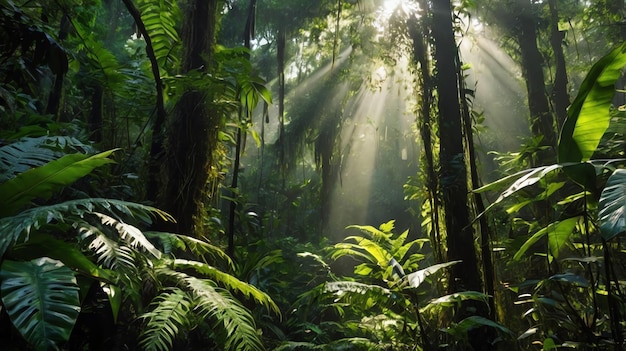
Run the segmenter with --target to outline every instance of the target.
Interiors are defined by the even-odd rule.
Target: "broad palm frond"
[[[59,344],[68,340],[79,314],[80,308],[78,293],[79,289],[72,270],[65,266],[62,262],[44,257],[27,262],[4,260],[0,271],[2,303],[14,326],[27,341],[37,350],[45,350],[58,349]]]
[[[352,281],[340,281],[336,282],[326,282],[324,288],[324,292],[334,294],[337,298],[356,306],[360,306],[360,308],[369,309],[377,304],[390,305],[404,302],[400,295],[396,294],[394,295],[390,290],[377,285],[366,284]]]
[[[14,178],[0,184],[0,191],[3,195],[4,199],[3,203],[0,203],[0,216],[10,215],[20,210],[25,207],[33,200],[39,198],[47,199],[55,192],[71,184],[90,173],[96,168],[114,161],[107,157],[115,150],[111,150],[91,156],[78,153],[64,156],[59,159],[49,162],[42,166],[34,168],[19,174]]]
[[[142,332],[140,338],[140,345],[144,350],[153,351],[170,350],[181,329],[189,329],[190,314],[192,313],[193,305],[191,298],[187,293],[178,288],[174,288],[163,292],[153,300],[151,311],[143,314],[140,318],[147,320],[146,328]]]
[[[252,285],[242,281],[235,277],[205,263],[181,259],[173,259],[170,263],[175,269],[192,269],[201,274],[213,280],[218,284],[223,286],[234,292],[238,292],[271,310],[272,310],[278,314],[281,314],[279,308],[267,294]]]

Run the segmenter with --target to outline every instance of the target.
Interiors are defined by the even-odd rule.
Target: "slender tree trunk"
[[[542,145],[548,146],[553,149],[540,152],[537,165],[554,162],[555,158],[556,136],[553,121],[553,117],[549,105],[545,89],[545,82],[543,70],[544,62],[542,58],[537,45],[536,20],[530,0],[516,0],[514,8],[516,17],[516,27],[514,30],[520,48],[523,71],[527,87],[531,129],[533,136],[543,136]]]
[[[424,155],[426,163],[421,166],[426,169],[426,186],[429,194],[428,199],[431,210],[430,217],[432,224],[432,229],[429,235],[432,242],[433,250],[436,262],[440,263],[444,261],[441,238],[440,236],[439,217],[440,206],[439,197],[439,189],[435,167],[433,148],[431,106],[433,99],[432,91],[434,83],[431,74],[430,54],[427,49],[426,39],[425,35],[427,26],[421,24],[417,17],[412,17],[408,22],[409,33],[413,43],[413,59],[416,66],[419,65],[419,72],[421,75],[421,93],[418,98],[420,106],[420,114],[418,117],[418,128],[424,149]],[[424,1],[420,1],[420,6],[423,10],[427,6]],[[423,15],[421,22],[427,17]]]
[[[160,163],[163,159],[164,147],[164,138],[163,131],[167,116],[164,105],[163,90],[163,84],[161,80],[160,71],[153,47],[151,38],[141,18],[140,13],[131,0],[122,0],[127,10],[133,18],[138,30],[145,40],[146,46],[146,54],[151,64],[151,69],[155,83],[156,95],[155,105],[156,107],[156,117],[153,124],[152,130],[152,134],[146,191],[147,198],[151,201],[156,201],[158,196],[159,184]],[[117,15],[114,19],[117,20]]]
[[[465,154],[463,142],[462,115],[460,101],[460,91],[457,74],[459,70],[457,59],[458,53],[452,25],[451,5],[449,0],[432,1],[432,35],[434,39],[434,57],[436,61],[437,69],[436,81],[438,94],[439,125],[440,135],[440,156],[441,172],[439,176],[445,214],[448,252],[447,257],[448,261],[462,260],[462,263],[452,266],[449,284],[450,293],[467,290],[482,291],[481,276],[478,269],[474,239],[467,199],[468,190]]]
[[[562,43],[565,36],[564,32],[560,31],[558,26],[559,18],[557,4],[557,0],[548,0],[551,17],[551,23],[550,27],[551,35],[550,41],[552,49],[554,53],[555,63],[556,69],[553,88],[551,94],[551,98],[553,102],[557,124],[557,130],[560,130],[567,116],[567,109],[570,103],[570,98],[568,92],[568,82],[566,66]]]
[[[207,184],[214,160],[213,156],[217,145],[217,135],[220,124],[219,115],[212,106],[213,97],[208,92],[192,87],[184,93],[176,106],[172,120],[169,126],[166,147],[165,172],[167,180],[159,205],[173,215],[177,221],[174,231],[192,235],[197,234],[196,220],[201,214],[205,201],[215,195],[207,192]],[[206,72],[210,71],[212,66],[212,55],[214,47],[218,0],[191,0],[186,5],[182,32],[183,48],[182,69],[184,73],[193,71]]]

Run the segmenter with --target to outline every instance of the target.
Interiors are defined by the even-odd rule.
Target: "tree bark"
[[[183,95],[176,106],[167,134],[165,168],[166,182],[163,193],[160,197],[159,205],[175,217],[177,222],[173,229],[177,232],[192,235],[198,235],[196,221],[201,214],[205,202],[214,195],[207,191],[207,184],[214,160],[214,155],[217,145],[217,135],[221,118],[212,104],[213,98],[209,93],[191,86]],[[218,0],[191,0],[186,5],[182,33],[183,49],[182,72],[187,73],[195,71],[204,73],[210,71],[212,66],[212,54],[214,50]]]
[[[537,159],[535,166],[555,162],[556,135],[553,122],[553,118],[548,101],[545,88],[545,82],[543,69],[544,63],[537,45],[536,20],[531,3],[527,0],[516,0],[514,8],[514,14],[516,14],[516,27],[514,30],[520,48],[522,68],[526,83],[527,88],[531,130],[533,136],[543,136],[541,145],[550,146],[550,150],[540,152]]]
[[[568,82],[566,64],[562,44],[565,36],[564,32],[560,31],[558,26],[559,18],[557,4],[557,0],[548,0],[551,17],[551,23],[550,28],[551,34],[550,41],[554,56],[556,69],[551,97],[554,107],[557,125],[557,130],[560,130],[567,116],[567,109],[570,103],[570,98],[568,92]]]
[[[440,142],[440,158],[441,172],[439,176],[445,214],[448,252],[447,257],[448,261],[462,260],[462,263],[452,266],[449,287],[450,292],[457,292],[467,290],[482,291],[481,277],[478,268],[474,239],[467,199],[468,190],[466,161],[463,140],[462,120],[460,100],[460,91],[457,74],[459,70],[457,58],[458,53],[452,25],[451,5],[449,0],[432,1],[432,35],[434,39],[434,57],[436,61],[437,73],[435,80],[437,85],[439,118]]]

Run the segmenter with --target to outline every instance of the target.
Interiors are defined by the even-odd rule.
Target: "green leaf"
[[[189,328],[190,315],[192,311],[192,306],[191,297],[178,288],[174,288],[169,291],[164,292],[157,296],[152,303],[152,310],[142,315],[140,318],[148,320],[147,324],[140,337],[140,344],[143,350],[152,351],[164,351],[171,350],[174,341],[181,331]]]
[[[454,261],[438,264],[433,265],[429,267],[410,274],[406,276],[408,282],[410,287],[415,288],[419,287],[422,282],[426,279],[426,277],[435,273],[442,269],[461,262],[463,262],[459,260]]]
[[[0,205],[0,218],[17,212],[24,207],[31,201],[38,198],[46,199],[53,195],[53,193],[71,184],[90,173],[96,168],[109,163],[114,162],[107,157],[116,150],[111,150],[91,156],[80,153],[68,155],[39,167],[31,169],[18,175],[14,178],[0,184],[0,193],[3,194],[4,200]]]
[[[560,163],[569,162],[579,162],[589,160],[596,149],[610,122],[610,116],[609,111],[615,91],[615,82],[620,78],[622,69],[626,64],[626,41],[602,58],[591,68],[581,86],[578,94],[568,110],[568,117],[565,122],[561,133],[558,148],[558,158]]]
[[[30,239],[27,243],[15,245],[10,252],[10,257],[25,260],[29,260],[46,256],[63,262],[68,267],[76,270],[82,274],[110,282],[115,280],[115,275],[108,271],[100,268],[96,265],[79,250],[76,246],[57,239],[47,234],[32,235]]]
[[[601,236],[607,241],[617,236],[626,230],[626,169],[616,169],[607,181],[606,185],[601,194],[598,207],[598,217],[600,225]]]
[[[538,231],[529,238],[516,253],[513,258],[515,260],[519,260],[530,247],[546,235],[548,236],[548,246],[552,255],[557,258],[560,250],[566,243],[573,232],[576,225],[583,217],[579,216],[551,223]]]
[[[5,260],[0,269],[2,301],[10,320],[23,337],[37,350],[43,350],[58,349],[58,345],[68,340],[80,311],[78,288],[73,272],[61,262],[47,258],[40,258],[35,260],[24,262]]]

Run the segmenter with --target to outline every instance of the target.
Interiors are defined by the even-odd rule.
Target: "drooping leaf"
[[[91,156],[79,153],[68,155],[39,167],[31,169],[1,184],[0,185],[0,193],[3,194],[3,201],[0,205],[0,217],[10,215],[20,210],[24,207],[31,201],[38,198],[45,199],[49,198],[53,193],[85,176],[98,167],[113,162],[108,156],[116,150],[111,150]]]
[[[405,277],[408,282],[410,287],[415,288],[419,287],[421,284],[428,276],[433,274],[444,268],[448,267],[455,264],[461,263],[462,261],[458,260],[439,264],[436,264],[426,268],[410,274]]]
[[[69,339],[72,329],[78,317],[80,310],[78,291],[78,286],[72,270],[65,266],[59,261],[44,257],[30,261],[15,261],[5,260],[0,268],[2,302],[13,324],[23,337],[37,350],[48,350],[57,349],[59,345]]]
[[[148,252],[156,258],[160,258],[162,254],[144,235],[139,229],[105,214],[96,212],[95,215],[100,218],[103,224],[113,226],[122,240],[126,241],[130,246],[136,249],[140,249]]]
[[[600,232],[603,238],[608,241],[622,233],[626,230],[626,169],[616,169],[609,178],[601,194],[598,207],[598,217],[600,225]]]
[[[590,159],[609,125],[610,119],[609,109],[615,92],[615,82],[620,78],[622,69],[626,64],[626,41],[595,63],[588,73],[580,88],[577,96],[568,110],[568,116],[563,126],[558,147],[558,159],[560,163],[571,162],[583,162]]]

